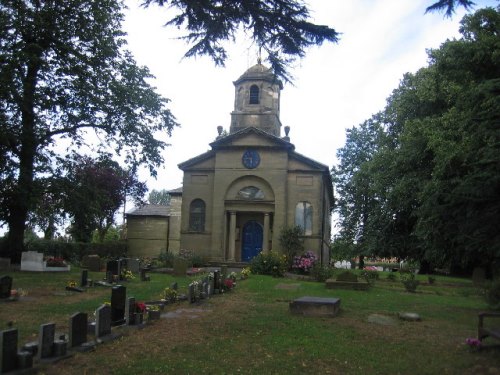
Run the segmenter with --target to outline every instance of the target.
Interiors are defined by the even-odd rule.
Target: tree
[[[171,198],[167,190],[154,190],[154,189],[150,192],[148,200],[150,204],[161,205],[168,205],[170,204],[170,200]]]
[[[128,193],[132,192],[134,200],[139,204],[147,189],[144,183],[139,182],[136,177],[120,167],[117,162],[112,161],[109,157],[101,157],[96,160],[86,157],[77,157],[75,161],[70,162],[67,166],[68,172],[66,179],[65,210],[71,217],[70,235],[77,241],[90,242],[94,231],[98,231],[98,240],[103,241],[109,228],[114,224],[114,215],[123,204]]]
[[[120,25],[123,18],[121,1],[61,0],[44,1],[26,0],[5,0],[0,5],[0,28],[2,39],[0,46],[0,120],[2,124],[0,134],[0,174],[2,181],[1,220],[7,221],[9,228],[7,255],[19,262],[28,214],[37,206],[36,184],[40,176],[54,174],[53,169],[59,159],[63,159],[67,150],[84,149],[97,153],[115,150],[130,166],[147,165],[154,176],[154,169],[163,162],[161,151],[167,145],[161,138],[161,134],[169,135],[176,124],[174,117],[166,107],[168,100],[159,96],[146,81],[152,77],[147,68],[137,66],[131,55],[126,49]],[[96,143],[87,146],[85,138],[92,134]]]

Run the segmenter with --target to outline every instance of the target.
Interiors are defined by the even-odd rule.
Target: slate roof
[[[171,212],[170,206],[150,204],[146,204],[126,214],[128,216],[150,216],[165,217],[169,217]]]

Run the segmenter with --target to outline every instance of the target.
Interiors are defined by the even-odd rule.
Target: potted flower
[[[164,295],[163,297],[167,302],[172,303],[176,301],[178,297],[178,291],[172,288],[168,288],[170,287],[164,289]]]

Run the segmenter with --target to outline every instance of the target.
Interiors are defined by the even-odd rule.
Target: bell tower
[[[281,123],[279,118],[280,106],[280,92],[283,87],[282,83],[275,77],[271,70],[262,65],[259,60],[259,63],[251,67],[233,83],[235,87],[235,95],[234,108],[231,114],[230,134],[248,127],[255,127],[280,138]]]

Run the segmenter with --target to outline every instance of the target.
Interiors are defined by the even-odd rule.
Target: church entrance
[[[263,229],[261,225],[255,220],[251,220],[246,223],[243,227],[242,238],[242,254],[241,259],[243,262],[247,262],[260,253],[262,249],[263,237]]]

